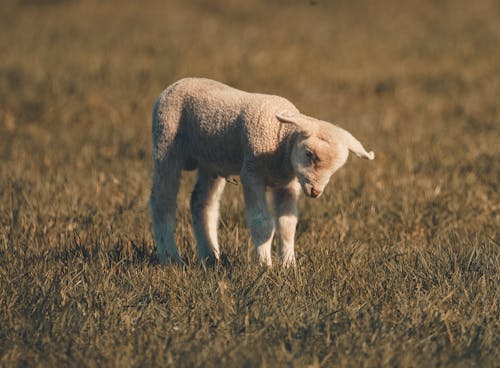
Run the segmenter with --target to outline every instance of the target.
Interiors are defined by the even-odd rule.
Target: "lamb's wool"
[[[155,160],[161,160],[168,154],[177,154],[183,159],[195,160],[209,172],[222,176],[235,175],[239,174],[243,160],[251,156],[255,165],[270,179],[282,180],[283,174],[279,169],[282,163],[282,155],[286,154],[287,147],[283,146],[284,138],[296,129],[288,124],[281,124],[275,117],[276,113],[285,111],[290,114],[298,113],[296,107],[283,97],[243,92],[209,79],[189,78],[179,81],[168,88],[159,97],[153,118],[153,143]],[[176,144],[172,146],[172,139],[176,139]],[[293,175],[290,171],[287,176]]]
[[[174,236],[176,199],[181,169],[198,169],[198,179],[191,200],[193,226],[200,257],[214,260],[220,256],[216,232],[218,213],[218,204],[224,185],[224,179],[230,175],[240,175],[245,196],[249,226],[261,262],[271,264],[270,246],[274,232],[275,223],[267,207],[265,193],[267,186],[273,189],[275,212],[280,238],[280,254],[285,264],[294,264],[293,240],[297,218],[296,203],[300,188],[311,197],[319,196],[335,171],[345,163],[349,150],[364,158],[373,159],[373,152],[367,153],[360,143],[348,132],[331,124],[302,115],[292,103],[282,97],[241,91],[212,80],[197,78],[187,78],[174,83],[161,94],[155,105],[153,113],[153,186],[150,203],[152,212],[154,236],[161,260],[181,261],[176,249]],[[321,162],[313,165],[306,156],[310,150],[314,150],[314,155],[321,156]]]

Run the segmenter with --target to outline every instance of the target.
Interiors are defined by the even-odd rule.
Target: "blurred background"
[[[371,163],[354,158],[338,173],[320,201],[302,201],[297,244],[305,283],[312,277],[318,290],[330,279],[337,286],[348,268],[355,276],[344,282],[345,292],[330,300],[326,283],[321,323],[313,322],[319,293],[311,298],[306,285],[282,303],[304,302],[304,329],[298,333],[269,310],[254,316],[248,306],[250,326],[269,313],[263,328],[245,349],[237,332],[249,326],[236,307],[236,318],[220,317],[233,330],[206,335],[221,346],[239,346],[234,350],[248,364],[313,364],[316,356],[331,364],[363,363],[362,357],[395,364],[471,362],[494,362],[498,320],[498,245],[500,222],[500,2],[493,0],[351,1],[337,0],[211,0],[125,1],[69,0],[2,0],[0,4],[0,281],[2,296],[0,346],[6,365],[46,357],[45,363],[114,362],[125,359],[124,364],[174,364],[180,356],[196,366],[207,346],[183,335],[165,350],[163,330],[171,336],[182,335],[171,322],[191,315],[190,302],[165,302],[163,287],[203,277],[211,295],[220,291],[218,277],[226,277],[224,290],[245,301],[243,282],[256,279],[257,269],[244,273],[253,251],[248,239],[240,187],[228,186],[222,210],[221,239],[230,260],[241,267],[228,268],[231,276],[166,273],[154,265],[155,254],[147,208],[151,168],[151,109],[158,94],[172,82],[187,76],[210,77],[244,90],[281,95],[292,101],[303,113],[336,123],[352,132],[377,158]],[[194,175],[187,174],[179,199],[178,247],[191,265],[196,263],[195,247],[189,227],[188,200]],[[151,324],[141,327],[137,315],[143,306],[129,285],[155,284]],[[141,345],[133,331],[161,353],[134,357]],[[264,308],[273,296],[259,290],[254,308]],[[355,308],[351,304],[376,306],[362,317]],[[74,339],[88,320],[85,340]],[[114,309],[113,303],[132,305],[132,309]],[[255,358],[253,348],[262,350],[265,360]],[[396,318],[408,329],[392,329]],[[69,341],[61,337],[57,331],[67,331]],[[177,288],[177,300],[183,300],[183,292]],[[433,292],[415,295],[422,288]],[[280,343],[288,335],[286,350]],[[398,295],[399,285],[409,285]],[[269,287],[282,282],[279,276]]]
[[[372,192],[372,198],[385,199],[390,192],[410,185],[439,192],[447,186],[464,203],[494,203],[499,176],[500,64],[500,5],[495,1],[353,1],[152,1],[142,4],[132,1],[25,0],[7,1],[1,3],[0,62],[0,156],[4,162],[0,169],[2,181],[36,182],[51,200],[62,195],[62,187],[89,196],[80,199],[82,206],[94,198],[113,206],[121,201],[109,203],[116,194],[147,202],[151,161],[150,114],[155,99],[166,86],[185,76],[201,76],[216,79],[241,89],[285,96],[306,114],[336,123],[346,128],[377,153],[377,163],[371,166],[352,160],[355,168],[338,173],[360,172],[361,178],[351,177],[360,189],[367,180],[381,192]],[[480,183],[487,194],[474,195]],[[465,196],[467,179],[474,188]],[[110,185],[109,191],[93,192],[104,185]],[[110,189],[119,182],[120,191]],[[492,216],[479,211],[475,215]]]

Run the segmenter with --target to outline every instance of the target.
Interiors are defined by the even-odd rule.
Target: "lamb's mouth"
[[[316,189],[315,189],[313,185],[306,179],[302,180],[299,180],[303,193],[310,198],[314,199],[319,197],[322,193],[323,192]]]

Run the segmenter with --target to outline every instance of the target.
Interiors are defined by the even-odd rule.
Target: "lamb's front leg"
[[[271,245],[274,233],[274,222],[266,201],[266,187],[264,181],[253,172],[247,169],[243,169],[240,176],[244,192],[247,219],[251,234],[252,239],[255,245],[260,263],[268,266],[272,266]]]
[[[285,188],[278,188],[273,190],[273,202],[277,223],[279,243],[279,254],[282,262],[285,267],[295,265],[294,241],[297,222],[297,202],[300,191],[300,185],[295,181]]]

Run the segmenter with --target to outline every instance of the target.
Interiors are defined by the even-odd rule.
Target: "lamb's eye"
[[[314,154],[315,153],[309,150],[306,151],[306,156],[309,162],[312,163],[316,162],[317,160],[317,156]]]

